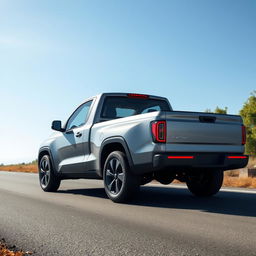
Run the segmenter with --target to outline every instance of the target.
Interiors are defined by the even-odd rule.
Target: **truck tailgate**
[[[206,113],[186,112],[174,111],[172,112],[165,112],[165,116],[167,124],[167,143],[176,144],[194,144],[225,145],[242,145],[242,120],[240,116],[232,115],[227,115]]]

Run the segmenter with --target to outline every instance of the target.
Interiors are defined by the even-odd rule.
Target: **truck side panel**
[[[139,167],[141,165],[148,165],[152,166],[153,153],[157,151],[158,152],[165,151],[165,145],[161,144],[156,144],[152,142],[152,137],[150,127],[150,121],[155,120],[159,112],[150,113],[144,114],[123,118],[98,123],[94,125],[91,130],[91,143],[92,153],[97,159],[102,143],[107,139],[113,137],[119,136],[123,138],[127,144],[131,155],[132,159],[134,165]]]

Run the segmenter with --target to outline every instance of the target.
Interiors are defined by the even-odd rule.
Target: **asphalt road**
[[[39,187],[37,175],[33,174],[0,172],[0,238],[4,237],[8,242],[26,250],[36,251],[34,255],[60,255],[64,256],[81,255],[162,255],[233,255],[256,255],[256,190],[223,190],[215,197],[208,199],[194,198],[185,187],[177,186],[168,187],[152,185],[142,187],[140,195],[132,204],[116,204],[107,199],[103,187],[102,181],[90,180],[77,180],[63,181],[58,193],[44,193]]]

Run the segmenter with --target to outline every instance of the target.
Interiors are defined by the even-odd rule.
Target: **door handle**
[[[77,137],[81,137],[82,135],[82,133],[81,132],[77,132],[75,136]]]

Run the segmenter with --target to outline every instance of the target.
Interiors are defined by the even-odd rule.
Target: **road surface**
[[[63,181],[58,193],[45,193],[40,189],[37,174],[0,172],[0,238],[4,237],[7,241],[25,250],[32,250],[36,255],[47,256],[57,255],[66,256],[79,255],[83,256],[90,255],[180,255],[233,255],[256,255],[256,190],[223,190],[216,196],[209,199],[195,198],[182,186],[172,186],[166,187],[159,185],[148,185],[142,187],[140,196],[131,204],[116,204],[107,199],[103,187],[102,181],[92,180],[75,180]]]

